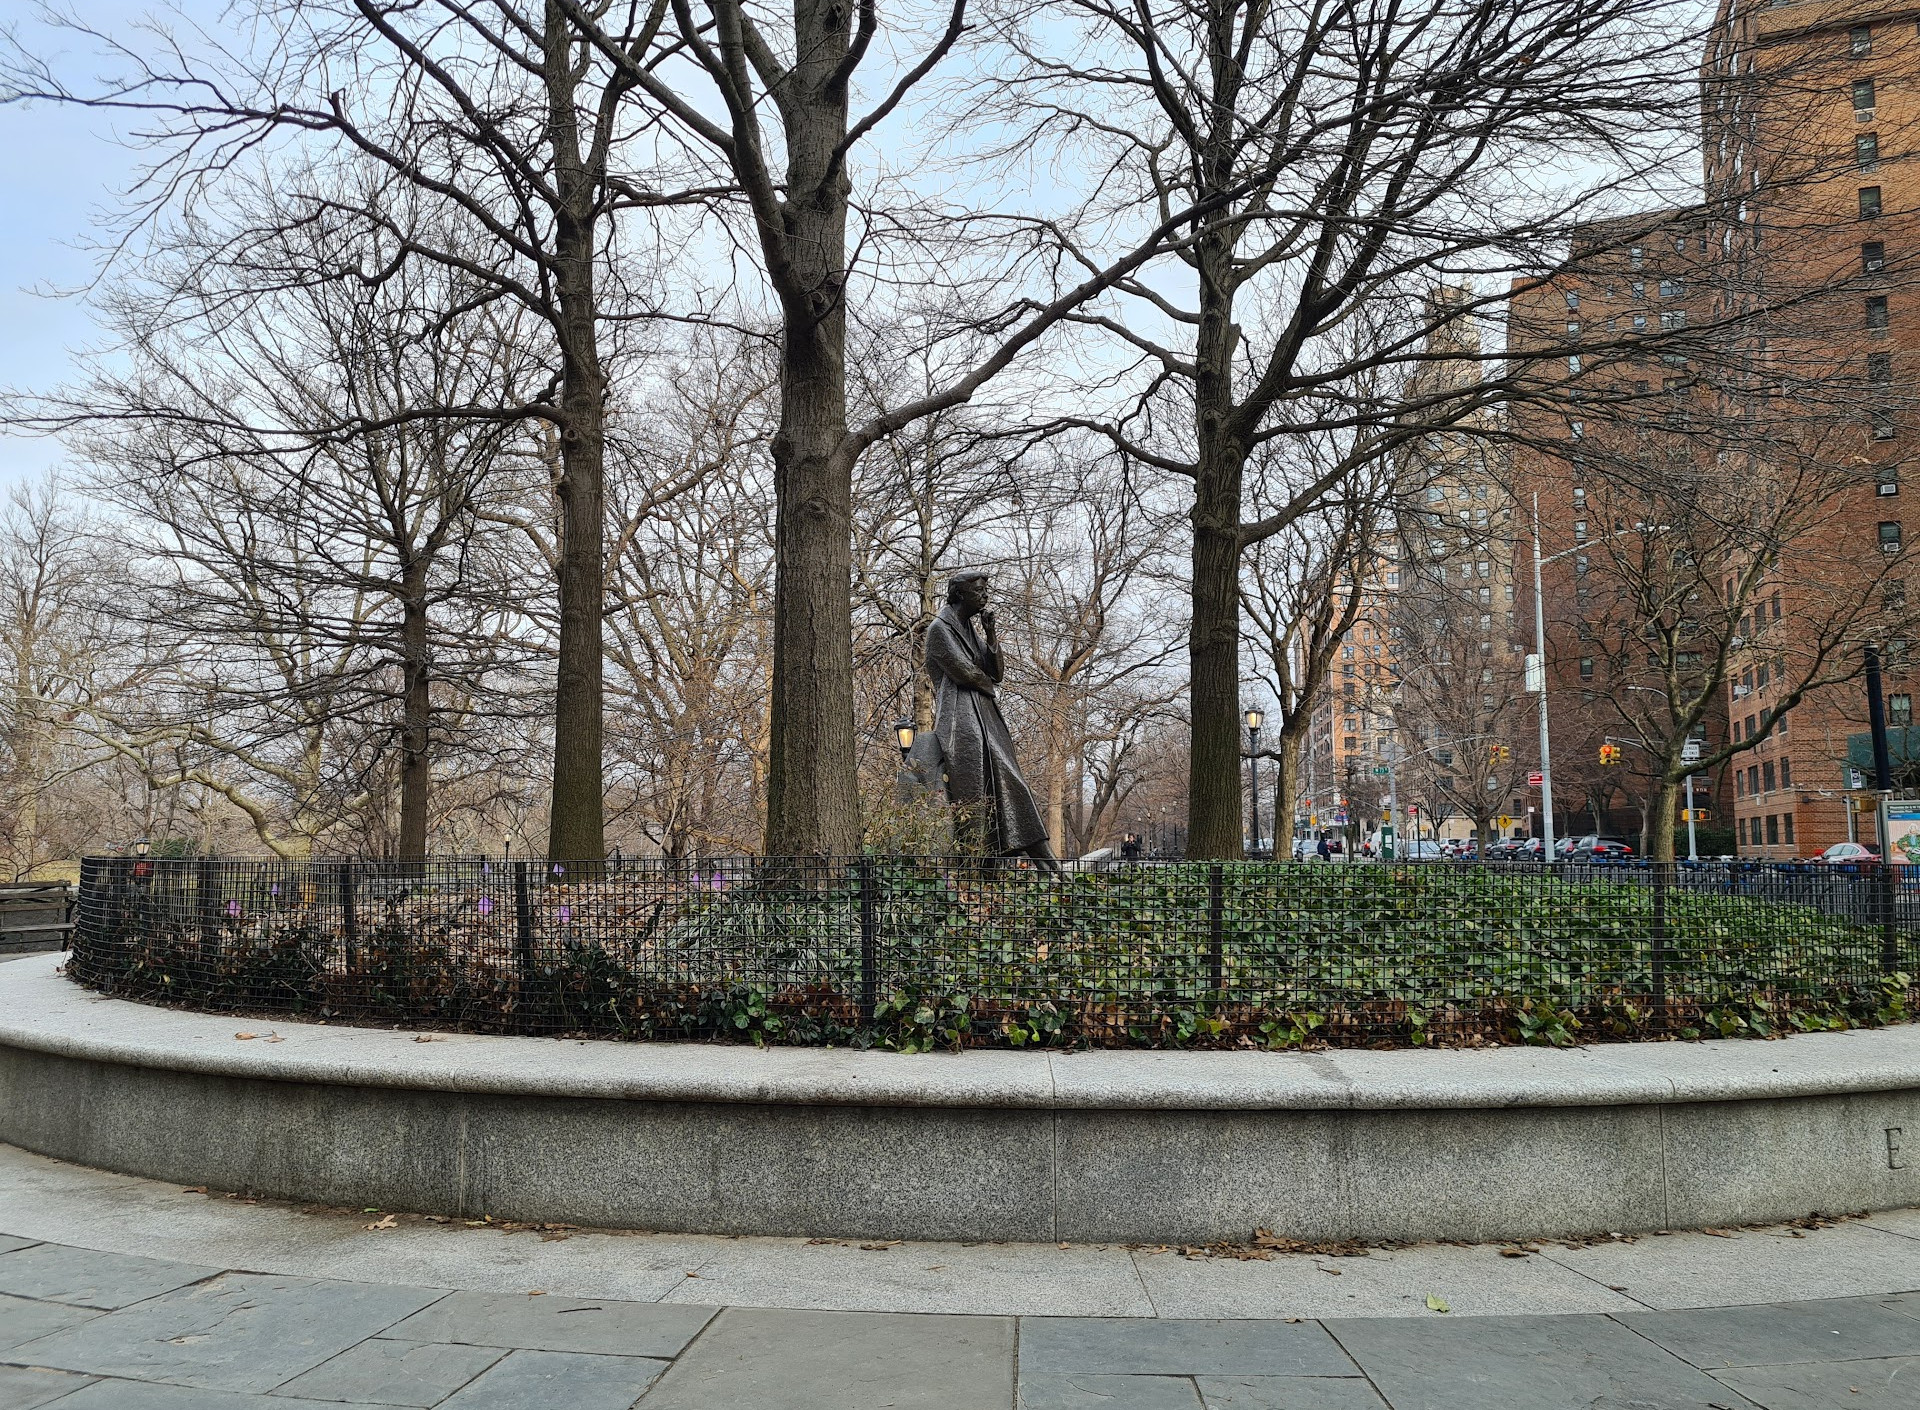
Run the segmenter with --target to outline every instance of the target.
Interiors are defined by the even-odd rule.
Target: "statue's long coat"
[[[935,728],[944,762],[948,801],[964,814],[963,834],[992,854],[1011,855],[1048,840],[1048,834],[1031,793],[1019,772],[1011,737],[992,691],[1003,677],[999,652],[986,649],[960,611],[950,604],[941,609],[928,631],[925,662],[934,687]]]

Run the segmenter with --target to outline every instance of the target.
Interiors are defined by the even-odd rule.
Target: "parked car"
[[[1525,838],[1514,844],[1509,858],[1516,861],[1539,862],[1545,858],[1545,842],[1539,838]]]
[[[1577,862],[1613,862],[1629,860],[1633,855],[1633,848],[1622,839],[1590,837],[1581,840],[1570,853],[1570,860]]]
[[[1522,839],[1509,838],[1498,839],[1488,844],[1483,853],[1483,859],[1487,861],[1504,861],[1512,859]]]
[[[1429,839],[1399,839],[1396,846],[1396,859],[1402,861],[1430,861],[1442,859],[1445,855],[1444,848],[1439,842]]]
[[[1856,842],[1841,842],[1830,846],[1817,856],[1809,859],[1815,863],[1832,866],[1856,866],[1879,862],[1878,852],[1863,844]]]

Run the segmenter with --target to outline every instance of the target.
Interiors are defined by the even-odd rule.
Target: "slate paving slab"
[[[715,1314],[712,1307],[476,1292],[453,1293],[392,1327],[385,1335],[395,1339],[554,1351],[664,1357],[676,1355]]]
[[[1751,1401],[1608,1317],[1588,1315],[1457,1318],[1450,1317],[1357,1319],[1330,1324],[1334,1335],[1395,1410],[1753,1410]]]
[[[310,1404],[303,1407],[301,1402],[251,1393],[239,1393],[118,1379],[103,1379],[94,1381],[61,1400],[51,1403],[50,1410],[320,1410]]]
[[[0,1410],[33,1410],[90,1383],[90,1378],[76,1374],[39,1368],[0,1366]]]
[[[6,1359],[77,1371],[232,1391],[265,1391],[293,1378],[438,1299],[440,1291],[246,1274],[225,1274],[13,1347]]]
[[[1746,1368],[1715,1373],[1717,1378],[1767,1410],[1832,1410],[1838,1406],[1851,1410],[1911,1410],[1920,1404],[1920,1357],[1912,1357]]]
[[[279,1387],[277,1394],[325,1401],[412,1407],[433,1407],[509,1354],[500,1348],[399,1341],[371,1337]]]
[[[644,1410],[720,1410],[725,1407],[765,1406],[779,1410],[1006,1410],[1013,1401],[1014,1322],[1011,1318],[915,1314],[843,1313],[761,1309],[727,1309],[690,1345],[643,1401]]]
[[[1920,1326],[1881,1299],[1857,1298],[1628,1314],[1619,1321],[1694,1365],[1707,1368],[1846,1360],[1920,1353]]]
[[[565,1410],[627,1410],[667,1366],[664,1361],[637,1357],[526,1350],[516,1350],[442,1404],[445,1410]]]
[[[93,1310],[0,1295],[0,1353],[6,1353],[8,1349],[103,1315]],[[18,1360],[16,1356],[7,1353],[3,1359]]]
[[[0,1256],[21,1249],[33,1247],[37,1241],[5,1235],[0,1235]]]
[[[1386,1405],[1365,1380],[1357,1378],[1228,1377],[1200,1376],[1195,1379],[1205,1410],[1387,1410]]]
[[[1148,1375],[1113,1375],[1083,1374],[1021,1376],[1019,1388],[1019,1410],[1205,1410],[1192,1378]]]
[[[1359,1372],[1329,1333],[1317,1323],[1257,1320],[1073,1319],[1027,1318],[1021,1322],[1020,1367],[1023,1380],[1029,1375],[1079,1373],[1112,1374],[1295,1376],[1353,1376]]]
[[[0,1255],[0,1293],[108,1310],[114,1310],[220,1274],[222,1269],[44,1243]]]

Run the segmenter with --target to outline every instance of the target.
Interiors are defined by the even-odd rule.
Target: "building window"
[[[1585,435],[1584,421],[1574,420],[1568,423],[1570,438],[1576,440],[1584,439]]]
[[[1780,786],[1784,789],[1792,788],[1791,771],[1791,760],[1783,757],[1779,762],[1779,774]],[[1793,840],[1789,834],[1788,841]]]
[[[1630,296],[1636,299],[1644,299],[1646,295],[1646,288],[1645,281],[1637,279],[1629,282]]]
[[[1910,694],[1895,694],[1888,697],[1888,715],[1890,724],[1906,727],[1912,724],[1912,699]]]
[[[1889,554],[1897,554],[1902,548],[1902,527],[1899,521],[1881,521],[1878,526],[1878,539],[1882,552]]]
[[[1790,812],[1782,815],[1783,841],[1790,846],[1795,843],[1794,815]]]
[[[1858,213],[1860,218],[1865,219],[1878,218],[1882,212],[1882,189],[1878,186],[1869,186],[1858,189]]]
[[[1576,576],[1584,576],[1588,573],[1590,565],[1587,554],[1580,554],[1575,556],[1574,563]],[[1884,543],[1884,532],[1883,534],[1883,545]]]
[[[1633,314],[1631,319],[1633,331],[1638,332],[1645,332],[1648,327],[1648,319],[1646,313],[1637,311]]]
[[[1580,300],[1578,292],[1568,292],[1564,295],[1566,308],[1570,311],[1577,311],[1580,307]]]
[[[1871,113],[1875,106],[1875,82],[1872,77],[1854,79],[1850,86],[1853,106],[1857,114],[1864,113]]]
[[[1889,352],[1876,352],[1867,354],[1867,376],[1870,383],[1876,385],[1886,385],[1892,382],[1892,358]]]
[[[1736,769],[1734,775],[1736,786],[1736,797],[1744,798],[1745,792],[1744,773]],[[1745,840],[1743,826],[1743,841]]]
[[[1777,845],[1779,841],[1779,826],[1778,815],[1766,815],[1765,823],[1766,829],[1766,845],[1771,846]]]
[[[1589,681],[1593,679],[1595,674],[1595,658],[1588,656],[1579,658],[1579,670],[1580,678],[1584,681]]]
[[[1660,322],[1662,330],[1673,331],[1684,329],[1687,323],[1687,315],[1685,310],[1663,311],[1660,315]]]
[[[1865,327],[1871,331],[1885,331],[1889,326],[1889,312],[1887,295],[1872,296],[1865,300]],[[1570,362],[1578,360],[1570,358]]]
[[[1777,716],[1775,727],[1776,738],[1785,738],[1788,733],[1789,718],[1787,712],[1783,711]]]
[[[1582,368],[1581,357],[1576,354],[1566,357],[1567,369],[1570,374],[1579,374]],[[1879,301],[1884,305],[1884,298]],[[1885,327],[1884,321],[1880,326]]]
[[[1863,273],[1871,274],[1885,272],[1885,245],[1882,241],[1862,242],[1861,251]]]
[[[1683,297],[1685,293],[1685,284],[1683,279],[1676,277],[1670,277],[1659,280],[1659,292],[1662,297]]]
[[[1893,439],[1895,434],[1895,417],[1891,410],[1884,408],[1873,408],[1869,412],[1870,437],[1874,440],[1881,441]]]
[[[1897,462],[1881,463],[1875,467],[1876,493],[1881,496],[1890,496],[1899,494],[1899,466]]]
[[[1870,57],[1872,50],[1872,31],[1870,25],[1858,25],[1850,27],[1848,34],[1850,57],[1857,58]]]
[[[1759,791],[1759,768],[1757,764],[1749,766],[1748,773],[1748,791],[1750,795],[1757,795]]]
[[[1904,580],[1889,580],[1882,586],[1883,610],[1891,612],[1903,611],[1906,606],[1906,584]]]
[[[1765,761],[1762,766],[1762,777],[1763,791],[1771,793],[1775,787],[1775,765],[1773,761]]]
[[[1871,172],[1877,170],[1879,154],[1877,133],[1862,133],[1855,136],[1855,153],[1858,169],[1864,172]]]
[[[1630,265],[1636,269],[1644,267],[1644,247],[1636,245],[1629,248]]]

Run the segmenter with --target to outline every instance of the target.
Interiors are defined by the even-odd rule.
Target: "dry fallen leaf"
[[[284,1038],[276,1034],[270,1034],[265,1037],[264,1041],[271,1043],[276,1043],[285,1042]]]
[[[1428,1293],[1425,1299],[1425,1304],[1430,1310],[1441,1313],[1450,1313],[1450,1306],[1445,1300],[1436,1294]]]
[[[364,1225],[363,1228],[369,1231],[389,1229],[397,1227],[397,1217],[392,1214],[388,1214],[378,1221]]]
[[[1504,1247],[1499,1250],[1500,1256],[1510,1258],[1524,1258],[1529,1256],[1528,1250],[1510,1247]]]
[[[208,1187],[204,1185],[190,1187],[184,1187],[181,1192],[186,1193],[191,1193],[204,1195],[208,1193]]]
[[[251,1040],[259,1035],[249,1032],[236,1032],[234,1036],[236,1040]]]
[[[899,1240],[861,1244],[860,1248],[864,1251],[885,1251],[903,1242]]]

